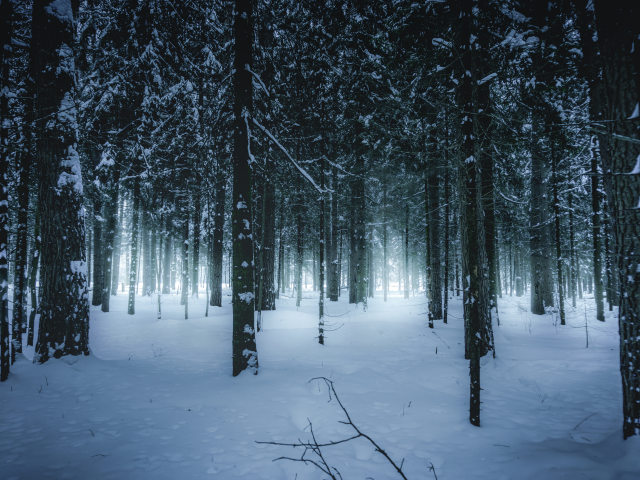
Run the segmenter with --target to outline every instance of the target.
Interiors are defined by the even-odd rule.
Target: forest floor
[[[438,320],[433,331],[427,327],[425,297],[390,296],[386,304],[378,291],[366,312],[347,304],[344,295],[338,303],[327,302],[327,312],[338,330],[327,332],[325,346],[317,344],[317,293],[307,291],[300,310],[290,298],[279,299],[276,311],[263,313],[264,330],[257,335],[260,374],[231,377],[231,298],[225,295],[223,308],[211,308],[205,319],[205,295],[189,300],[190,319],[186,321],[177,294],[163,297],[162,320],[156,320],[156,298],[136,297],[136,316],[127,316],[125,295],[112,298],[112,312],[104,315],[97,306],[91,308],[90,344],[93,355],[32,365],[33,346],[14,364],[10,378],[0,386],[0,477],[4,479],[154,479],[228,478],[300,480],[328,478],[312,466],[286,460],[272,461],[281,456],[300,457],[301,449],[261,444],[255,441],[289,443],[310,438],[309,421],[319,442],[336,441],[354,435],[334,398],[330,402],[326,385],[312,377],[329,377],[355,425],[377,442],[404,471],[408,480],[429,479],[605,479],[628,480],[640,478],[640,437],[622,441],[618,321],[607,311],[606,323],[596,322],[592,297],[578,302],[576,310],[568,307],[568,325],[561,327],[552,316],[533,316],[529,311],[529,298],[503,297],[499,304],[500,326],[494,325],[497,356],[482,358],[482,399],[481,428],[468,424],[469,376],[463,350],[462,302],[452,298],[448,325]],[[400,479],[394,469],[365,439],[323,448],[326,461],[339,470],[345,480]]]

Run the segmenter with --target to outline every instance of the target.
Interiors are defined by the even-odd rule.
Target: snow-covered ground
[[[337,441],[353,434],[335,400],[330,401],[326,385],[312,377],[329,377],[355,424],[400,463],[408,479],[570,479],[640,479],[640,437],[622,441],[621,395],[617,323],[611,315],[604,324],[596,321],[591,297],[567,312],[569,326],[555,325],[553,316],[532,316],[528,311],[529,298],[504,297],[500,303],[500,326],[494,326],[497,358],[482,359],[483,406],[480,429],[468,422],[468,362],[464,360],[461,300],[452,299],[448,326],[436,321],[434,330],[427,328],[425,297],[371,299],[366,313],[347,304],[345,296],[336,304],[327,301],[327,311],[338,330],[327,333],[325,347],[317,343],[317,296],[308,291],[299,311],[291,298],[279,299],[276,311],[264,312],[264,331],[257,334],[260,374],[231,377],[231,306],[227,295],[223,309],[211,307],[205,319],[205,298],[190,299],[188,321],[176,295],[163,296],[162,319],[156,320],[156,298],[136,298],[136,316],[126,315],[126,297],[120,293],[112,301],[112,312],[107,314],[92,306],[90,337],[92,356],[32,365],[33,347],[13,366],[10,378],[0,385],[0,477],[4,479],[154,479],[228,478],[301,480],[328,478],[314,467],[275,458],[303,453],[288,447],[259,444],[255,441],[292,442],[309,439],[309,420],[319,442]],[[344,479],[400,479],[389,463],[362,438],[351,442],[322,449],[328,462],[339,470]]]

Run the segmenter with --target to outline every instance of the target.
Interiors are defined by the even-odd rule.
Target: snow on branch
[[[267,91],[266,87],[260,78],[256,73],[252,71],[249,65],[250,64],[245,64],[245,70],[252,74],[254,77],[259,83],[262,89],[268,97],[270,96],[268,91]]]
[[[314,181],[308,172],[299,165],[291,156],[288,152],[268,130],[260,124],[253,118],[253,123],[257,125],[277,146],[281,149],[286,156],[293,164],[299,171],[320,194],[325,193]]]
[[[507,197],[501,192],[497,190],[500,195],[506,200],[512,203],[517,204],[524,205],[528,205],[528,202],[522,202],[516,201]]]

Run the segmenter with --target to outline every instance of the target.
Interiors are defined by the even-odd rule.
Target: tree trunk
[[[180,304],[185,306],[185,320],[188,316],[188,307],[189,273],[189,220],[190,222],[188,193],[185,193],[182,208],[183,221],[182,222],[182,232],[181,255],[181,299]]]
[[[295,213],[296,217],[296,229],[297,227],[296,237],[295,274],[296,306],[299,307],[302,299],[302,282],[304,253],[304,234],[302,208],[301,204],[303,200],[302,195],[300,192],[301,188],[298,180],[297,186],[296,205]]]
[[[322,191],[320,199],[320,216],[319,220],[320,224],[319,237],[320,241],[319,256],[319,263],[320,267],[319,276],[319,340],[320,345],[324,345],[324,283],[325,277],[324,270],[324,250],[325,228],[324,222],[325,218],[325,200],[324,195],[325,185],[324,170],[325,166],[324,157],[324,141],[323,144],[323,155],[321,159],[320,173],[321,179],[321,183],[320,187]]]
[[[623,432],[624,438],[640,434],[640,335],[640,268],[640,211],[639,204],[640,180],[638,160],[640,152],[637,118],[632,121],[628,120],[640,100],[640,52],[637,45],[638,29],[638,5],[631,7],[625,2],[615,0],[605,3],[601,0],[595,2],[597,34],[602,62],[602,75],[605,91],[605,99],[610,119],[617,121],[606,125],[610,148],[612,181],[607,196],[613,211],[612,219],[615,235],[615,266],[620,288],[619,303],[620,360],[623,392]],[[635,143],[626,139],[634,139]]]
[[[559,300],[559,312],[561,325],[565,325],[564,294],[562,272],[562,263],[561,240],[560,210],[558,192],[557,165],[557,155],[554,148],[552,151],[552,170],[553,184],[554,206],[555,228],[556,259],[557,265],[558,292]]]
[[[463,141],[460,150],[461,155],[460,180],[461,229],[463,274],[465,331],[467,351],[470,362],[470,423],[475,426],[480,426],[480,360],[481,342],[480,281],[481,267],[479,249],[479,230],[477,168],[475,156],[473,92],[471,72],[473,68],[471,44],[471,0],[459,0],[460,16],[460,34],[462,57],[459,72],[460,78],[459,104],[462,108],[462,119],[461,126]]]
[[[439,162],[436,155],[432,160],[433,165],[428,174],[429,215],[427,219],[429,223],[429,233],[430,287],[431,291],[430,298],[430,313],[433,320],[439,320],[443,318],[442,309],[442,290],[441,267],[440,238],[439,211],[440,206],[439,197],[439,178],[438,171],[440,167]]]
[[[151,270],[151,250],[150,245],[151,231],[151,220],[150,213],[146,205],[143,205],[141,234],[142,238],[142,277],[143,281],[142,292],[142,296],[151,296],[152,291],[151,288],[151,279],[152,275]]]
[[[222,284],[223,262],[223,244],[224,212],[226,188],[226,180],[223,175],[219,173],[220,177],[216,185],[216,202],[214,210],[213,240],[212,253],[212,285],[210,303],[211,306],[222,307]]]
[[[282,289],[283,293],[285,292],[284,277],[284,266],[285,266],[283,229],[284,229],[283,223],[284,221],[284,210],[281,206],[280,213],[279,242],[278,247],[278,287],[276,295],[276,298],[280,298],[280,289]]]
[[[407,299],[409,298],[409,289],[410,285],[409,280],[409,205],[408,200],[405,203],[405,216],[404,220],[405,225],[404,232],[404,253],[403,257],[404,283],[404,298]]]
[[[192,291],[191,293],[193,297],[198,298],[199,280],[200,254],[200,244],[201,230],[200,226],[201,220],[201,197],[199,188],[195,190],[193,225],[192,254],[192,263],[191,267],[192,275],[191,287]]]
[[[388,291],[388,270],[387,245],[388,241],[387,224],[387,181],[386,174],[383,173],[384,176],[383,181],[383,212],[382,210],[383,218],[383,276],[382,280],[383,284],[383,297],[385,303],[387,301]]]
[[[254,279],[252,229],[252,180],[250,143],[251,137],[249,124],[253,108],[252,95],[252,86],[253,78],[251,73],[253,36],[252,11],[252,0],[236,0],[234,26],[235,39],[234,80],[235,86],[234,121],[233,180],[232,215],[233,263],[233,337],[232,341],[233,377],[248,369],[257,375],[258,361],[254,324]]]
[[[163,234],[164,240],[163,269],[162,292],[164,294],[170,294],[172,285],[171,282],[171,276],[173,252],[172,238],[170,230],[171,222],[171,218],[168,214],[165,220],[165,224]]]
[[[569,221],[570,239],[570,274],[569,278],[570,282],[570,292],[572,300],[572,307],[576,309],[576,301],[577,287],[576,283],[577,279],[576,260],[575,246],[575,237],[573,217],[573,212],[572,195],[570,191],[568,194]]]
[[[102,209],[102,200],[95,199],[93,207],[93,248],[93,284],[92,305],[97,306],[101,305],[102,297],[103,275],[103,262],[102,239],[102,226],[103,220],[101,215]],[[100,196],[102,192],[98,191],[96,195]]]
[[[39,205],[36,206],[34,229],[34,240],[32,245],[31,266],[29,278],[29,285],[31,300],[31,309],[29,317],[28,337],[27,344],[29,346],[33,346],[35,325],[35,319],[38,309],[38,297],[36,289],[36,280],[41,249],[40,236],[40,220]]]
[[[103,286],[101,308],[103,312],[109,312],[110,306],[110,300],[112,284],[111,280],[112,276],[114,246],[118,221],[117,215],[119,191],[119,170],[116,166],[113,176],[111,187],[111,196],[109,204],[107,207],[107,214],[106,225],[107,229],[105,235],[104,269],[104,284]]]
[[[553,304],[548,302],[549,295],[548,272],[546,271],[548,264],[546,255],[548,247],[547,241],[548,237],[548,225],[546,181],[546,171],[545,164],[546,160],[543,156],[535,131],[531,150],[531,195],[530,218],[531,281],[531,313],[538,315],[545,315],[545,307]],[[534,129],[539,132],[542,127],[536,126],[534,121]]]
[[[120,268],[120,263],[122,247],[121,247],[124,234],[124,202],[121,198],[119,201],[119,212],[118,217],[119,221],[116,225],[116,235],[114,241],[114,250],[112,270],[111,289],[111,296],[117,296]]]
[[[275,300],[276,296],[275,275],[275,192],[273,184],[267,180],[264,196],[265,196],[265,217],[263,223],[263,246],[264,251],[263,268],[263,281],[262,310],[276,310]]]
[[[140,180],[138,175],[136,175],[134,181],[133,192],[131,234],[131,245],[130,254],[129,277],[128,308],[128,315],[135,315],[135,297],[137,282],[139,227],[140,193]]]
[[[444,243],[445,252],[444,253],[444,290],[443,321],[444,325],[448,323],[448,303],[449,293],[448,289],[449,285],[449,236],[450,208],[449,204],[450,200],[449,189],[449,177],[448,154],[446,153],[445,154],[444,195],[445,207],[445,225],[444,232],[445,236]],[[447,138],[447,143],[445,152],[448,152],[448,135]]]
[[[83,196],[81,165],[76,149],[75,86],[73,63],[74,29],[77,4],[66,0],[60,0],[57,11],[50,8],[49,0],[34,0],[32,40],[37,57],[35,61],[36,119],[36,147],[39,176],[39,198],[41,213],[42,249],[40,322],[33,362],[45,363],[50,357],[59,358],[65,355],[89,355],[89,297],[86,259]],[[58,15],[58,11],[70,12],[65,16]]]
[[[329,259],[330,271],[331,270],[329,291],[330,301],[334,302],[338,301],[340,285],[340,273],[338,261],[338,237],[339,233],[338,214],[338,194],[337,196],[338,182],[337,169],[334,168],[332,183],[332,187],[334,191],[331,195],[331,239]]]
[[[589,89],[589,115],[591,121],[598,120],[602,113],[602,83],[600,75],[600,65],[595,33],[595,20],[593,16],[593,10],[587,6],[589,0],[583,0],[583,3],[576,8],[577,14],[577,24],[584,61],[579,64],[579,70],[587,82]],[[598,168],[598,158],[600,154],[600,150],[596,144],[596,139],[605,135],[592,135],[591,162],[591,189],[593,250],[594,288],[594,297],[596,304],[596,318],[604,322],[603,286],[602,279],[602,261],[600,203]],[[603,138],[603,144],[607,145]]]
[[[149,296],[154,293],[156,293],[157,285],[158,264],[157,251],[157,228],[156,223],[153,216],[149,216],[150,251],[149,255],[150,259],[149,290]]]
[[[10,369],[9,314],[9,296],[8,292],[9,278],[8,274],[9,242],[9,186],[10,156],[9,141],[11,124],[9,108],[9,97],[8,93],[12,90],[9,81],[11,67],[14,2],[3,1],[0,5],[0,43],[0,67],[2,71],[0,87],[3,93],[0,99],[0,381],[5,381],[8,377]]]

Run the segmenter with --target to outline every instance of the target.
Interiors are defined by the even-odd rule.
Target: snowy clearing
[[[329,402],[327,386],[313,377],[329,377],[355,424],[384,448],[395,462],[403,461],[406,477],[412,480],[433,478],[446,479],[549,479],[572,478],[630,480],[640,478],[640,437],[622,441],[618,322],[610,312],[605,323],[596,322],[592,296],[568,311],[568,326],[555,326],[553,316],[533,316],[528,312],[529,298],[503,297],[500,304],[500,327],[494,324],[497,358],[482,358],[483,405],[480,429],[468,423],[468,361],[464,361],[461,300],[454,297],[450,302],[449,325],[437,321],[434,330],[427,328],[425,297],[370,299],[368,311],[355,310],[343,295],[338,303],[327,302],[326,311],[339,330],[327,333],[325,347],[317,344],[317,292],[304,292],[307,297],[297,312],[294,299],[280,298],[276,311],[263,312],[264,330],[257,335],[260,374],[231,377],[231,297],[224,296],[225,308],[210,308],[206,319],[204,295],[189,299],[190,320],[186,320],[177,295],[164,295],[161,321],[156,320],[156,297],[136,299],[136,316],[126,315],[126,295],[112,296],[111,313],[103,314],[97,306],[91,308],[90,357],[52,360],[43,365],[32,365],[33,346],[13,367],[9,379],[0,386],[0,477],[4,480],[41,478],[72,479],[155,479],[228,478],[302,480],[328,478],[312,466],[285,460],[271,461],[282,456],[299,457],[302,452],[288,447],[259,444],[255,441],[292,442],[309,439],[308,420],[320,442],[336,441],[353,435],[335,399]],[[348,443],[323,449],[329,463],[346,479],[394,479],[401,478],[378,452],[362,438]],[[589,340],[586,348],[585,310]]]

